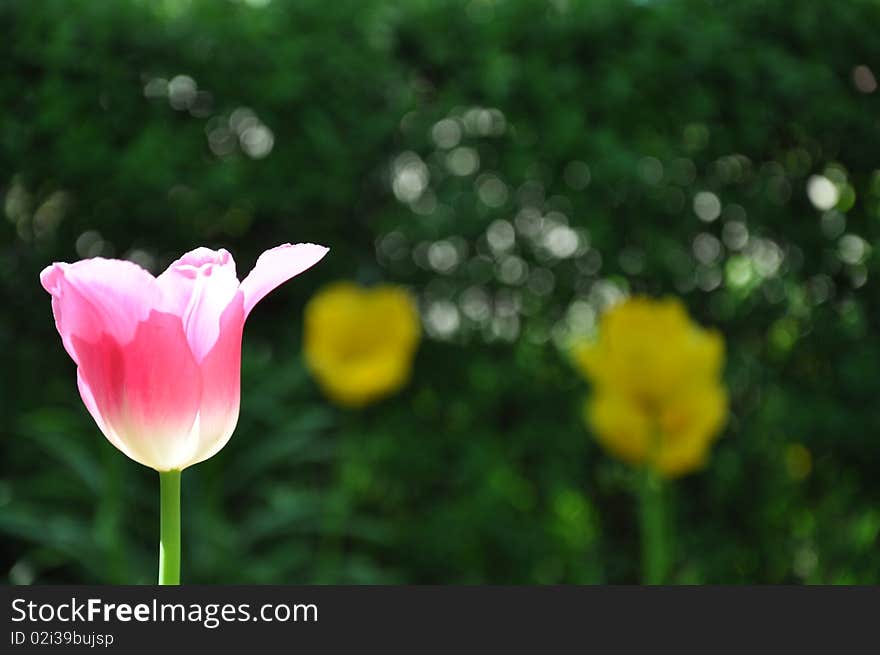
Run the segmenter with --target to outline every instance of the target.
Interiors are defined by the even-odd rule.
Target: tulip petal
[[[201,362],[202,390],[198,446],[187,466],[206,460],[221,450],[229,440],[237,424],[240,405],[240,380],[242,335],[244,322],[243,295],[238,293],[221,317],[220,337]]]
[[[161,301],[161,292],[152,275],[132,262],[95,258],[70,264],[57,262],[43,270],[40,277],[42,285],[52,296],[52,306],[57,329],[68,353],[78,364],[78,355],[73,343],[73,338],[90,343],[98,342],[105,333],[118,343],[127,343],[132,339],[138,326]]]
[[[288,244],[281,245],[266,251],[258,259],[253,269],[241,283],[241,290],[244,295],[244,315],[247,316],[256,304],[270,292],[288,280],[308,269],[322,259],[329,249],[323,246],[308,243],[294,245]]]
[[[202,247],[189,252],[170,265],[156,280],[162,291],[167,311],[180,316],[187,340],[198,363],[213,347],[220,336],[220,318],[238,292],[239,284],[236,274],[235,262],[229,252],[223,249],[216,251]]]
[[[88,342],[74,335],[72,341],[79,358],[78,374],[80,391],[84,402],[108,440],[134,460],[160,471],[178,469],[190,459],[197,445],[198,416],[201,396],[201,374],[187,343],[179,318],[172,314],[153,311],[146,320],[139,324],[129,343],[120,343],[105,333],[96,342]]]

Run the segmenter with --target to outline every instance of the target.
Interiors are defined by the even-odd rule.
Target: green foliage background
[[[880,583],[880,342],[880,288],[871,248],[880,242],[880,94],[871,73],[880,75],[880,4],[873,0],[841,3],[734,1],[425,0],[80,2],[0,1],[0,189],[7,215],[0,223],[2,393],[0,397],[0,568],[8,582],[152,582],[155,572],[158,496],[156,474],[119,455],[102,437],[77,398],[74,368],[61,347],[37,274],[47,263],[97,255],[132,257],[157,272],[181,252],[201,244],[231,249],[244,273],[263,249],[290,240],[330,245],[330,257],[261,304],[246,328],[241,419],[235,437],[217,457],[184,473],[184,581],[194,583],[627,583],[639,580],[639,549],[632,471],[603,454],[587,432],[580,415],[587,390],[561,348],[568,336],[590,327],[601,304],[622,291],[680,295],[698,320],[724,331],[732,415],[707,469],[674,484],[675,583]],[[321,284],[338,278],[402,283],[419,295],[427,330],[407,390],[364,411],[343,411],[325,401],[303,366],[300,348],[301,306]],[[565,256],[519,233],[513,250],[529,274],[498,276],[486,233],[500,219],[527,233],[535,214],[576,230],[580,250]],[[244,118],[271,131],[271,150],[261,158],[228,127]],[[838,189],[837,207],[819,211],[806,195],[812,175],[825,175]],[[692,205],[700,191],[721,202],[721,217],[704,223]],[[438,122],[462,136],[456,156],[438,144]],[[406,167],[422,175],[416,187],[396,176]],[[479,169],[461,174],[477,154]]]

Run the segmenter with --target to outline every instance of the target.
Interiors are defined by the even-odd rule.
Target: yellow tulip
[[[727,397],[721,378],[724,355],[724,340],[718,332],[704,329],[692,321],[679,300],[635,297],[618,304],[605,313],[600,320],[598,339],[593,343],[579,346],[574,353],[577,366],[593,386],[593,393],[586,406],[586,418],[598,440],[610,453],[632,464],[649,466],[661,475],[673,477],[697,470],[704,465],[712,443],[719,433],[727,414]]]
[[[305,307],[304,352],[307,364],[323,391],[335,402],[346,407],[361,407],[400,390],[409,379],[414,355],[420,336],[420,322],[414,301],[404,289],[388,285],[365,288],[349,282],[339,282],[328,286],[317,293]]]

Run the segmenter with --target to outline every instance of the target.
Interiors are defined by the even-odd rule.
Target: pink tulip
[[[285,244],[262,253],[250,274],[239,283],[233,258],[226,250],[215,251],[202,247],[185,254],[157,278],[130,261],[96,258],[73,263],[55,263],[43,270],[39,279],[51,296],[55,323],[67,351],[77,365],[78,387],[85,405],[108,440],[131,459],[160,471],[178,471],[213,456],[227,443],[237,423],[240,400],[241,341],[244,322],[256,303],[278,286],[317,263],[329,249],[315,244]]]

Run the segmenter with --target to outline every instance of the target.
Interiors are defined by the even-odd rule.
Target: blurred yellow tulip
[[[681,302],[675,299],[657,300],[635,296],[611,308],[600,319],[598,340],[578,346],[574,352],[576,365],[593,385],[593,393],[586,405],[586,418],[600,443],[611,453],[630,463],[648,466],[663,476],[672,477],[688,473],[702,467],[727,415],[727,397],[721,378],[724,355],[724,340],[717,331],[703,329],[691,320]]]
[[[406,383],[410,375],[414,354],[420,338],[420,322],[414,300],[403,288],[388,285],[365,288],[349,282],[338,282],[325,287],[310,300],[305,309],[304,350],[306,362],[322,389],[335,402],[346,407],[361,407],[397,391]]]

